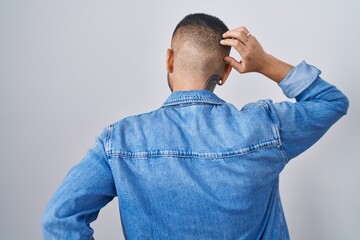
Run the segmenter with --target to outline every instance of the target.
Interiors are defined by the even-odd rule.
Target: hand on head
[[[228,30],[227,26],[218,18],[204,14],[190,14],[180,21],[173,33],[171,44],[171,48],[167,52],[167,62],[168,82],[172,91],[178,91],[206,89],[213,91],[216,85],[223,85],[229,75],[232,68],[235,68],[239,73],[254,72],[259,72],[277,82],[281,81],[293,67],[281,61],[266,53],[255,37],[244,27]],[[241,60],[238,61],[229,56],[231,46],[241,55]]]
[[[230,46],[234,48],[240,55],[242,59],[238,61],[232,57],[228,56],[224,59],[229,65],[235,69],[240,73],[253,72],[259,72],[261,73],[268,58],[268,54],[264,51],[262,47],[255,37],[244,27],[240,27],[226,32],[222,35],[224,39],[219,42],[225,46]]]
[[[231,46],[239,53],[241,57],[240,61],[235,60],[233,57],[228,56],[224,59],[232,68],[236,69],[239,73],[256,72],[260,73],[264,75],[270,79],[278,83],[282,81],[292,69],[293,66],[276,58],[270,54],[266,53],[260,44],[254,36],[244,27],[240,27],[226,32],[222,35],[224,39],[219,42],[225,46]]]

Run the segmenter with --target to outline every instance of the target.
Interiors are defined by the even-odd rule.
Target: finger
[[[228,34],[232,32],[245,32],[243,33],[248,34],[249,32],[249,31],[246,27],[242,26],[244,27],[241,27],[229,30],[223,34],[223,37],[227,37],[227,33]]]
[[[235,30],[230,30],[226,32],[223,34],[223,38],[233,38],[237,39],[243,43],[245,45],[248,40],[249,32],[245,27],[240,27],[242,28],[233,29]]]
[[[230,66],[238,71],[238,72],[243,73],[244,73],[245,69],[244,68],[243,62],[241,61],[239,62],[232,57],[230,56],[226,56],[228,57],[224,57],[226,58],[224,59],[226,63],[230,65]]]
[[[236,51],[238,51],[240,55],[243,53],[244,53],[246,47],[245,46],[242,42],[236,39],[224,39],[220,41],[220,43],[221,45],[230,46],[236,49]]]
[[[248,29],[244,26],[242,27],[241,27],[245,33],[246,34],[248,35],[250,33]]]
[[[230,32],[227,32],[229,33],[225,35],[228,36],[224,39],[235,39],[239,41],[244,45],[246,45],[248,41],[249,37],[250,36],[244,33],[246,32],[242,31],[234,31]]]

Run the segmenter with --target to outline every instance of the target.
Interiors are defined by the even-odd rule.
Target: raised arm
[[[264,101],[267,110],[270,118],[274,125],[280,137],[285,154],[286,162],[303,152],[317,141],[339,119],[346,114],[349,106],[349,102],[346,96],[334,86],[328,83],[320,78],[320,70],[303,62],[294,68],[294,67],[276,58],[265,52],[255,37],[251,35],[245,27],[241,27],[224,33],[221,44],[234,47],[241,54],[242,60],[238,61],[231,57],[226,57],[225,61],[240,73],[253,72],[258,72],[266,76],[279,84],[285,94],[290,98],[296,98],[297,103],[286,102],[274,103],[271,101]]]
[[[334,86],[321,79],[319,70],[313,66],[309,65],[303,61],[292,70],[279,85],[287,97],[291,98],[295,98],[297,102],[293,103],[285,101],[277,103],[267,102],[270,117],[278,129],[280,134],[283,147],[286,153],[287,161],[295,157],[310,147],[323,136],[330,127],[346,113],[349,106],[349,102],[346,96]]]

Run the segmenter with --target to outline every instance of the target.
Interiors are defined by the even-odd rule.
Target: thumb
[[[226,56],[228,57],[224,57],[226,58],[224,59],[227,64],[229,64],[229,65],[240,73],[244,73],[245,71],[245,67],[242,61],[239,62],[232,57],[230,56]]]

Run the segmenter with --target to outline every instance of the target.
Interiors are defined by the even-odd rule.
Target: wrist
[[[266,76],[268,75],[272,68],[273,63],[274,59],[275,58],[271,55],[267,53],[265,53],[264,56],[264,60],[262,65],[258,72]]]
[[[293,66],[278,59],[271,55],[266,53],[264,60],[265,59],[263,66],[260,70],[259,72],[274,81],[278,83],[280,83],[288,74],[293,68]]]

